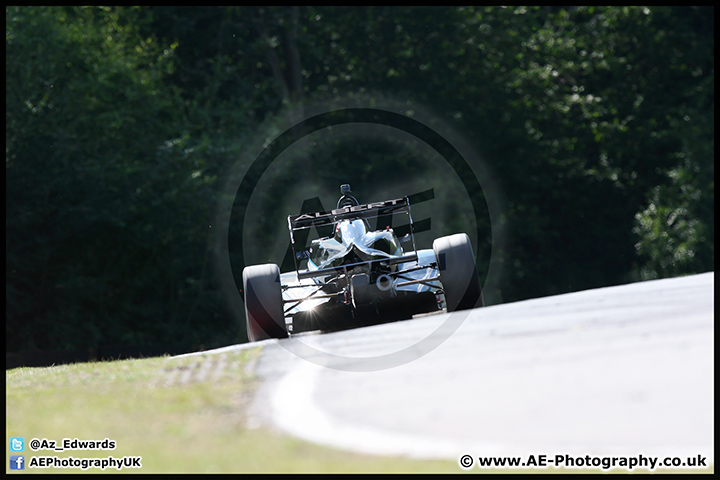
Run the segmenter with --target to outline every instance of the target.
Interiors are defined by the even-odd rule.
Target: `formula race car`
[[[462,233],[434,239],[433,249],[417,250],[408,197],[363,205],[353,196],[349,185],[342,185],[340,198],[335,210],[289,216],[288,225],[296,271],[281,273],[277,264],[250,265],[243,270],[243,286],[248,337],[251,342],[271,338],[285,338],[292,334],[314,330],[332,331],[410,318],[416,314],[443,311],[451,312],[483,306],[483,298],[474,256],[468,236]],[[407,215],[409,231],[399,238],[391,227],[372,230],[369,220],[376,219],[376,226],[395,215]],[[312,241],[308,249],[297,240],[297,232],[313,228],[328,234]],[[408,252],[401,246],[408,245]]]

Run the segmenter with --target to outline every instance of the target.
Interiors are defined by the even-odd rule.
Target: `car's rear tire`
[[[484,306],[483,297],[473,251],[469,238],[465,233],[461,233],[436,239],[433,243],[433,248],[438,266],[441,282],[445,297],[447,311],[451,312]]]
[[[248,339],[253,342],[271,338],[288,338],[284,317],[279,268],[276,264],[265,264],[246,267],[243,271],[243,289],[245,300],[246,323]]]

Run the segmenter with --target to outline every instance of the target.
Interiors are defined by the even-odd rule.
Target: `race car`
[[[418,314],[445,311],[450,312],[483,306],[483,297],[474,255],[469,238],[464,232],[435,239],[431,249],[417,249],[408,197],[360,205],[347,183],[341,186],[341,196],[334,210],[288,216],[287,220],[295,266],[295,271],[281,273],[277,263],[248,266],[242,272],[247,332],[250,342],[272,338],[286,338],[290,335],[313,330],[332,331],[410,318]],[[407,233],[399,237],[394,228],[371,229],[370,220],[375,219],[376,227],[394,215],[406,215],[408,223]],[[326,234],[312,241],[308,248],[298,240],[298,232],[313,228]]]

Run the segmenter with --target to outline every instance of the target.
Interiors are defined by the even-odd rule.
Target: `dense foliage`
[[[503,217],[510,241],[502,249],[503,281],[491,295],[503,302],[608,285],[714,270],[714,8],[703,7],[6,7],[6,276],[7,350],[88,348],[100,345],[177,345],[190,349],[244,341],[244,327],[228,310],[214,265],[218,244],[213,228],[224,180],[259,128],[289,107],[359,93],[376,93],[421,104],[455,126],[480,151],[503,195]],[[394,178],[399,168],[412,173],[413,163],[391,148],[364,145],[354,151],[364,161],[343,166],[360,182]],[[326,171],[324,179],[336,189],[340,179]],[[291,182],[297,172],[285,172],[284,182]],[[256,235],[273,235],[266,226]]]

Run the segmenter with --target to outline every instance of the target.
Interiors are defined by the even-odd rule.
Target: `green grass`
[[[382,473],[465,473],[456,460],[421,460],[356,454],[315,445],[266,428],[248,428],[248,409],[259,380],[253,375],[251,366],[260,354],[260,348],[176,358],[169,357],[66,365],[43,368],[17,368],[6,372],[6,451],[9,452],[9,437],[25,437],[26,471],[80,473],[81,469],[28,469],[31,457],[48,456],[82,458],[141,456],[142,469],[122,469],[126,473],[286,473]],[[96,440],[113,439],[117,445],[113,451],[32,451],[27,447],[33,438],[53,440],[61,444],[63,439]],[[505,473],[517,472],[550,473],[564,471],[554,469],[503,469],[494,471]],[[708,473],[715,470],[711,467],[703,470],[683,470],[682,473]],[[598,473],[602,470],[565,470],[569,473]],[[489,473],[493,471],[473,468],[466,472]],[[101,469],[91,468],[84,472],[99,473]],[[6,473],[19,473],[10,469],[6,463]]]
[[[86,458],[142,456],[142,469],[122,470],[129,473],[213,472],[458,472],[457,463],[452,461],[419,461],[410,459],[377,457],[348,453],[314,445],[266,428],[248,429],[247,410],[258,381],[245,366],[259,356],[259,348],[228,353],[177,358],[159,358],[65,365],[42,368],[17,368],[6,372],[7,452],[11,436],[25,437],[26,472],[30,456],[48,456]],[[54,440],[60,443],[64,438],[86,440],[114,440],[118,445],[113,451],[31,451],[27,446],[32,438]],[[29,471],[75,473],[83,470],[58,468]],[[85,471],[96,473],[103,470],[92,468]]]

